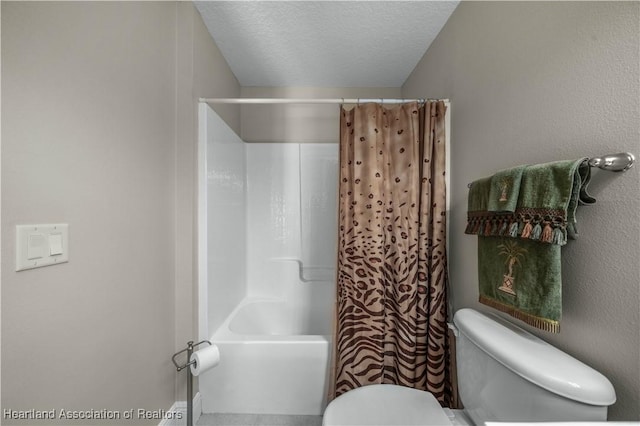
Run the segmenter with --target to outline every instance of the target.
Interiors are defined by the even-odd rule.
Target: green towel
[[[558,332],[561,318],[561,246],[566,244],[567,237],[577,236],[575,213],[578,203],[590,204],[596,201],[585,191],[590,177],[590,170],[584,159],[579,159],[528,166],[522,172],[518,200],[514,211],[489,211],[492,178],[484,178],[473,183],[469,192],[467,234],[478,234],[479,299],[481,303],[491,306],[542,330]]]
[[[465,233],[486,236],[508,236],[516,238],[530,239],[552,244],[565,245],[568,237],[574,239],[577,235],[575,211],[578,204],[591,204],[596,201],[585,191],[590,179],[590,168],[586,162],[586,157],[576,160],[566,160],[536,165],[521,166],[510,170],[522,169],[517,204],[513,211],[509,209],[491,210],[494,203],[492,194],[496,192],[491,182],[500,182],[499,174],[472,182],[468,198],[468,219]]]
[[[485,226],[489,227],[486,232],[491,235],[491,222],[489,218],[491,215],[488,211],[490,188],[491,190],[491,177],[480,179],[471,183],[468,195],[468,224],[465,233],[483,235],[485,234]]]
[[[561,294],[561,278],[560,245],[552,244],[543,244],[537,241],[505,237],[490,237],[478,236],[478,247],[479,302],[499,310],[542,330],[559,333],[562,301]]]
[[[488,206],[489,201],[489,196],[491,185],[491,177],[487,177],[473,182],[470,186],[468,197],[468,211],[475,212],[486,211]]]
[[[488,211],[506,212],[514,212],[518,201],[522,175],[524,170],[528,166],[520,166],[496,172],[491,178],[491,185],[487,208]]]
[[[567,237],[574,238],[578,236],[575,214],[578,204],[592,204],[596,201],[587,193],[586,189],[590,180],[590,169],[586,158],[576,160],[568,160],[536,165],[528,166],[523,174],[521,185],[521,192],[516,211],[519,222],[524,224],[522,233],[527,234],[525,228],[528,222],[531,226],[529,238],[562,245],[566,244]],[[553,230],[552,242],[544,238],[535,237],[549,227]]]

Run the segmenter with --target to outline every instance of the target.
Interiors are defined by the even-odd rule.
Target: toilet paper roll
[[[217,366],[220,360],[220,355],[219,348],[214,344],[212,345],[192,353],[190,360],[190,362],[195,362],[190,367],[191,372],[194,376],[198,376],[203,373]]]

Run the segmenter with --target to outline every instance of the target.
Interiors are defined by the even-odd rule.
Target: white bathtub
[[[248,298],[241,302],[215,333],[211,337],[211,341],[219,346],[221,362],[217,367],[201,375],[199,379],[203,413],[246,413],[316,415],[322,414],[326,405],[328,369],[330,353],[331,315],[326,312],[326,308],[303,307],[294,305],[281,300]]]

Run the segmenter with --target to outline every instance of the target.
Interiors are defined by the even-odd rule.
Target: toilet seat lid
[[[326,408],[323,418],[323,426],[368,425],[397,425],[434,426],[451,425],[450,421],[438,402],[432,394],[428,392],[397,385],[382,384],[361,387],[347,392],[332,401]]]

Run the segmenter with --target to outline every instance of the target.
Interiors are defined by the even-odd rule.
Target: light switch
[[[16,271],[19,271],[68,262],[69,256],[68,224],[47,224],[43,225],[20,225],[16,226]]]
[[[46,243],[44,235],[40,233],[33,233],[28,235],[28,242],[27,259],[31,260],[35,259],[39,259],[45,256],[45,251]]]
[[[54,234],[50,234],[49,237],[49,245],[50,253],[49,253],[51,256],[64,254],[63,253],[62,234],[58,233]]]

